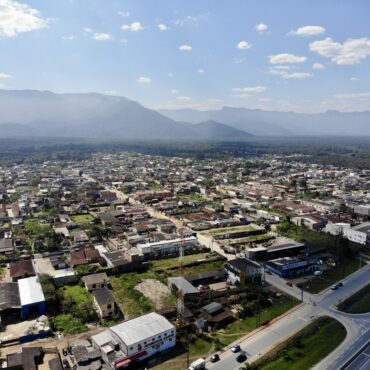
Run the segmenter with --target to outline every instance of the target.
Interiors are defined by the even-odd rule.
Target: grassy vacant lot
[[[88,330],[87,325],[83,324],[81,320],[71,314],[60,314],[53,319],[53,324],[56,329],[56,330],[61,331],[66,334],[77,334]]]
[[[173,268],[179,266],[179,258],[170,258],[168,259],[158,260],[152,261],[150,262],[151,268],[151,269],[155,271],[168,269]],[[184,265],[195,262],[199,260],[206,259],[209,255],[209,253],[198,253],[200,254],[187,255],[183,257],[183,263]]]
[[[156,273],[147,272],[145,273],[127,273],[117,277],[112,277],[110,280],[114,293],[126,319],[134,318],[154,310],[155,308],[154,304],[140,292],[134,289],[136,285],[140,283],[144,279],[156,279]]]
[[[345,258],[342,263],[338,265],[334,268],[323,273],[323,275],[319,277],[313,277],[310,281],[302,283],[296,285],[301,288],[303,285],[303,289],[311,293],[317,293],[327,288],[336,282],[357,271],[360,267],[359,261]]]
[[[172,258],[170,259],[157,260],[150,262],[151,267],[146,273],[127,273],[111,278],[111,282],[114,293],[119,303],[126,318],[133,318],[151,311],[155,309],[153,302],[134,288],[144,279],[155,279],[167,284],[167,277],[179,275],[176,269],[171,271],[170,269],[179,266],[179,258]],[[184,275],[192,275],[201,272],[222,268],[225,262],[222,260],[205,259],[206,253],[184,256]],[[204,263],[193,266],[185,266],[195,262],[200,259],[204,259]],[[173,296],[170,296],[166,304],[172,306],[175,301]]]
[[[324,317],[317,320],[284,343],[283,345],[276,349],[256,363],[252,368],[257,370],[278,370],[282,369],[297,370],[303,370],[310,369],[321,360],[339,346],[346,336],[346,331],[342,324],[332,318]]]
[[[212,337],[217,338],[221,341],[223,347],[235,341],[239,338],[249,333],[257,328],[257,321],[255,316],[248,316],[243,319],[237,320],[227,326],[225,329],[217,331]],[[273,306],[267,308],[262,311],[260,317],[260,323],[272,320],[281,315],[292,308],[298,304],[298,301],[293,298],[283,295],[274,300]]]
[[[370,312],[370,283],[355,294],[338,305],[338,308],[343,311],[348,313],[357,314],[366,313]]]
[[[225,228],[222,228],[211,230],[205,233],[207,235],[212,236],[226,233],[239,232],[243,232],[256,230],[256,227],[252,225],[246,225],[242,226],[238,226]]]
[[[89,214],[84,214],[80,215],[75,215],[71,216],[72,221],[76,222],[74,223],[85,224],[89,223],[94,220],[94,218]]]

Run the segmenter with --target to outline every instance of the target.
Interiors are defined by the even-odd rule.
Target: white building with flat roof
[[[22,317],[27,317],[33,312],[37,313],[40,315],[44,314],[46,310],[45,299],[40,282],[38,276],[30,277],[18,280],[18,286],[20,299],[21,309],[21,313]]]
[[[91,337],[93,345],[101,351],[102,357],[106,363],[110,365],[113,369],[127,367],[135,361],[142,360],[155,354],[175,346],[176,344],[176,329],[167,319],[157,313],[153,312],[134,319],[126,321],[109,328],[103,332]]]
[[[359,225],[353,226],[355,227],[348,228],[343,231],[343,235],[351,241],[361,244],[365,245],[369,245],[370,243],[370,222],[366,222]]]

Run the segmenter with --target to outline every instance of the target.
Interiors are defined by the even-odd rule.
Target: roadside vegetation
[[[343,325],[336,320],[328,317],[323,317],[318,319],[269,353],[253,364],[249,364],[244,367],[245,370],[279,370],[283,369],[296,370],[308,370],[323,359],[341,344],[346,335],[346,331]]]
[[[370,284],[363,288],[347,299],[342,302],[338,305],[338,309],[345,312],[353,314],[359,314],[366,313],[370,312]]]

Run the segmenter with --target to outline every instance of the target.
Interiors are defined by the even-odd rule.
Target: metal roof
[[[21,306],[28,305],[45,301],[44,295],[42,289],[41,284],[40,284],[37,276],[31,277],[18,280],[18,284]]]
[[[169,330],[174,330],[175,328],[167,319],[160,315],[154,312],[147,314],[142,316],[122,323],[117,325],[110,328],[110,330],[114,333],[128,346],[140,342],[149,338],[157,335]]]

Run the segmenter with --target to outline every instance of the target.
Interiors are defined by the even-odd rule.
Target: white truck
[[[205,359],[201,358],[192,363],[188,369],[189,370],[202,370],[206,369],[206,363]]]

